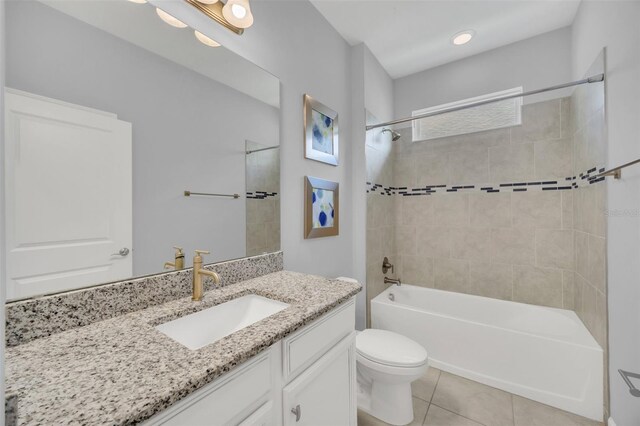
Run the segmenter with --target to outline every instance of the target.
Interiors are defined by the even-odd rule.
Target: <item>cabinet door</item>
[[[355,333],[352,334],[340,342],[324,356],[283,389],[284,426],[315,425],[322,426],[333,425],[339,426],[346,425],[355,425],[356,410],[355,393],[355,358],[354,343]]]

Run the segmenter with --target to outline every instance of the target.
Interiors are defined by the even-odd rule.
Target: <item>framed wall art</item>
[[[304,233],[305,239],[339,235],[339,183],[306,176],[305,178],[304,221]]]
[[[309,159],[318,161],[332,165],[337,166],[339,162],[338,121],[338,115],[337,113],[306,94],[304,96],[304,119],[305,141],[305,157]]]

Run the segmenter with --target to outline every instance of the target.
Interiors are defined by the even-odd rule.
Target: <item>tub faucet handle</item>
[[[384,257],[382,267],[383,274],[386,274],[390,268],[392,274],[393,272],[394,274],[394,265],[390,263],[388,257]]]

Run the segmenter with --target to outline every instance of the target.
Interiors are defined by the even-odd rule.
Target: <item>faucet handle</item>
[[[388,257],[385,256],[383,260],[382,269],[383,273],[385,274],[387,273],[390,268],[391,270],[391,272],[394,273],[394,265],[390,263]]]
[[[183,248],[182,247],[174,246],[173,247],[176,251],[176,256],[180,255],[184,255],[183,250]]]
[[[194,262],[202,262],[202,255],[206,254],[210,254],[210,252],[205,250],[195,250]]]

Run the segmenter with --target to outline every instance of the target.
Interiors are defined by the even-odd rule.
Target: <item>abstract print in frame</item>
[[[314,99],[305,93],[304,98],[304,119],[305,141],[305,157],[314,160],[337,166],[339,162],[338,123],[338,114],[334,111]]]
[[[339,183],[306,176],[305,179],[305,204],[304,213],[305,217],[304,224],[305,228],[304,233],[305,239],[339,235]]]

